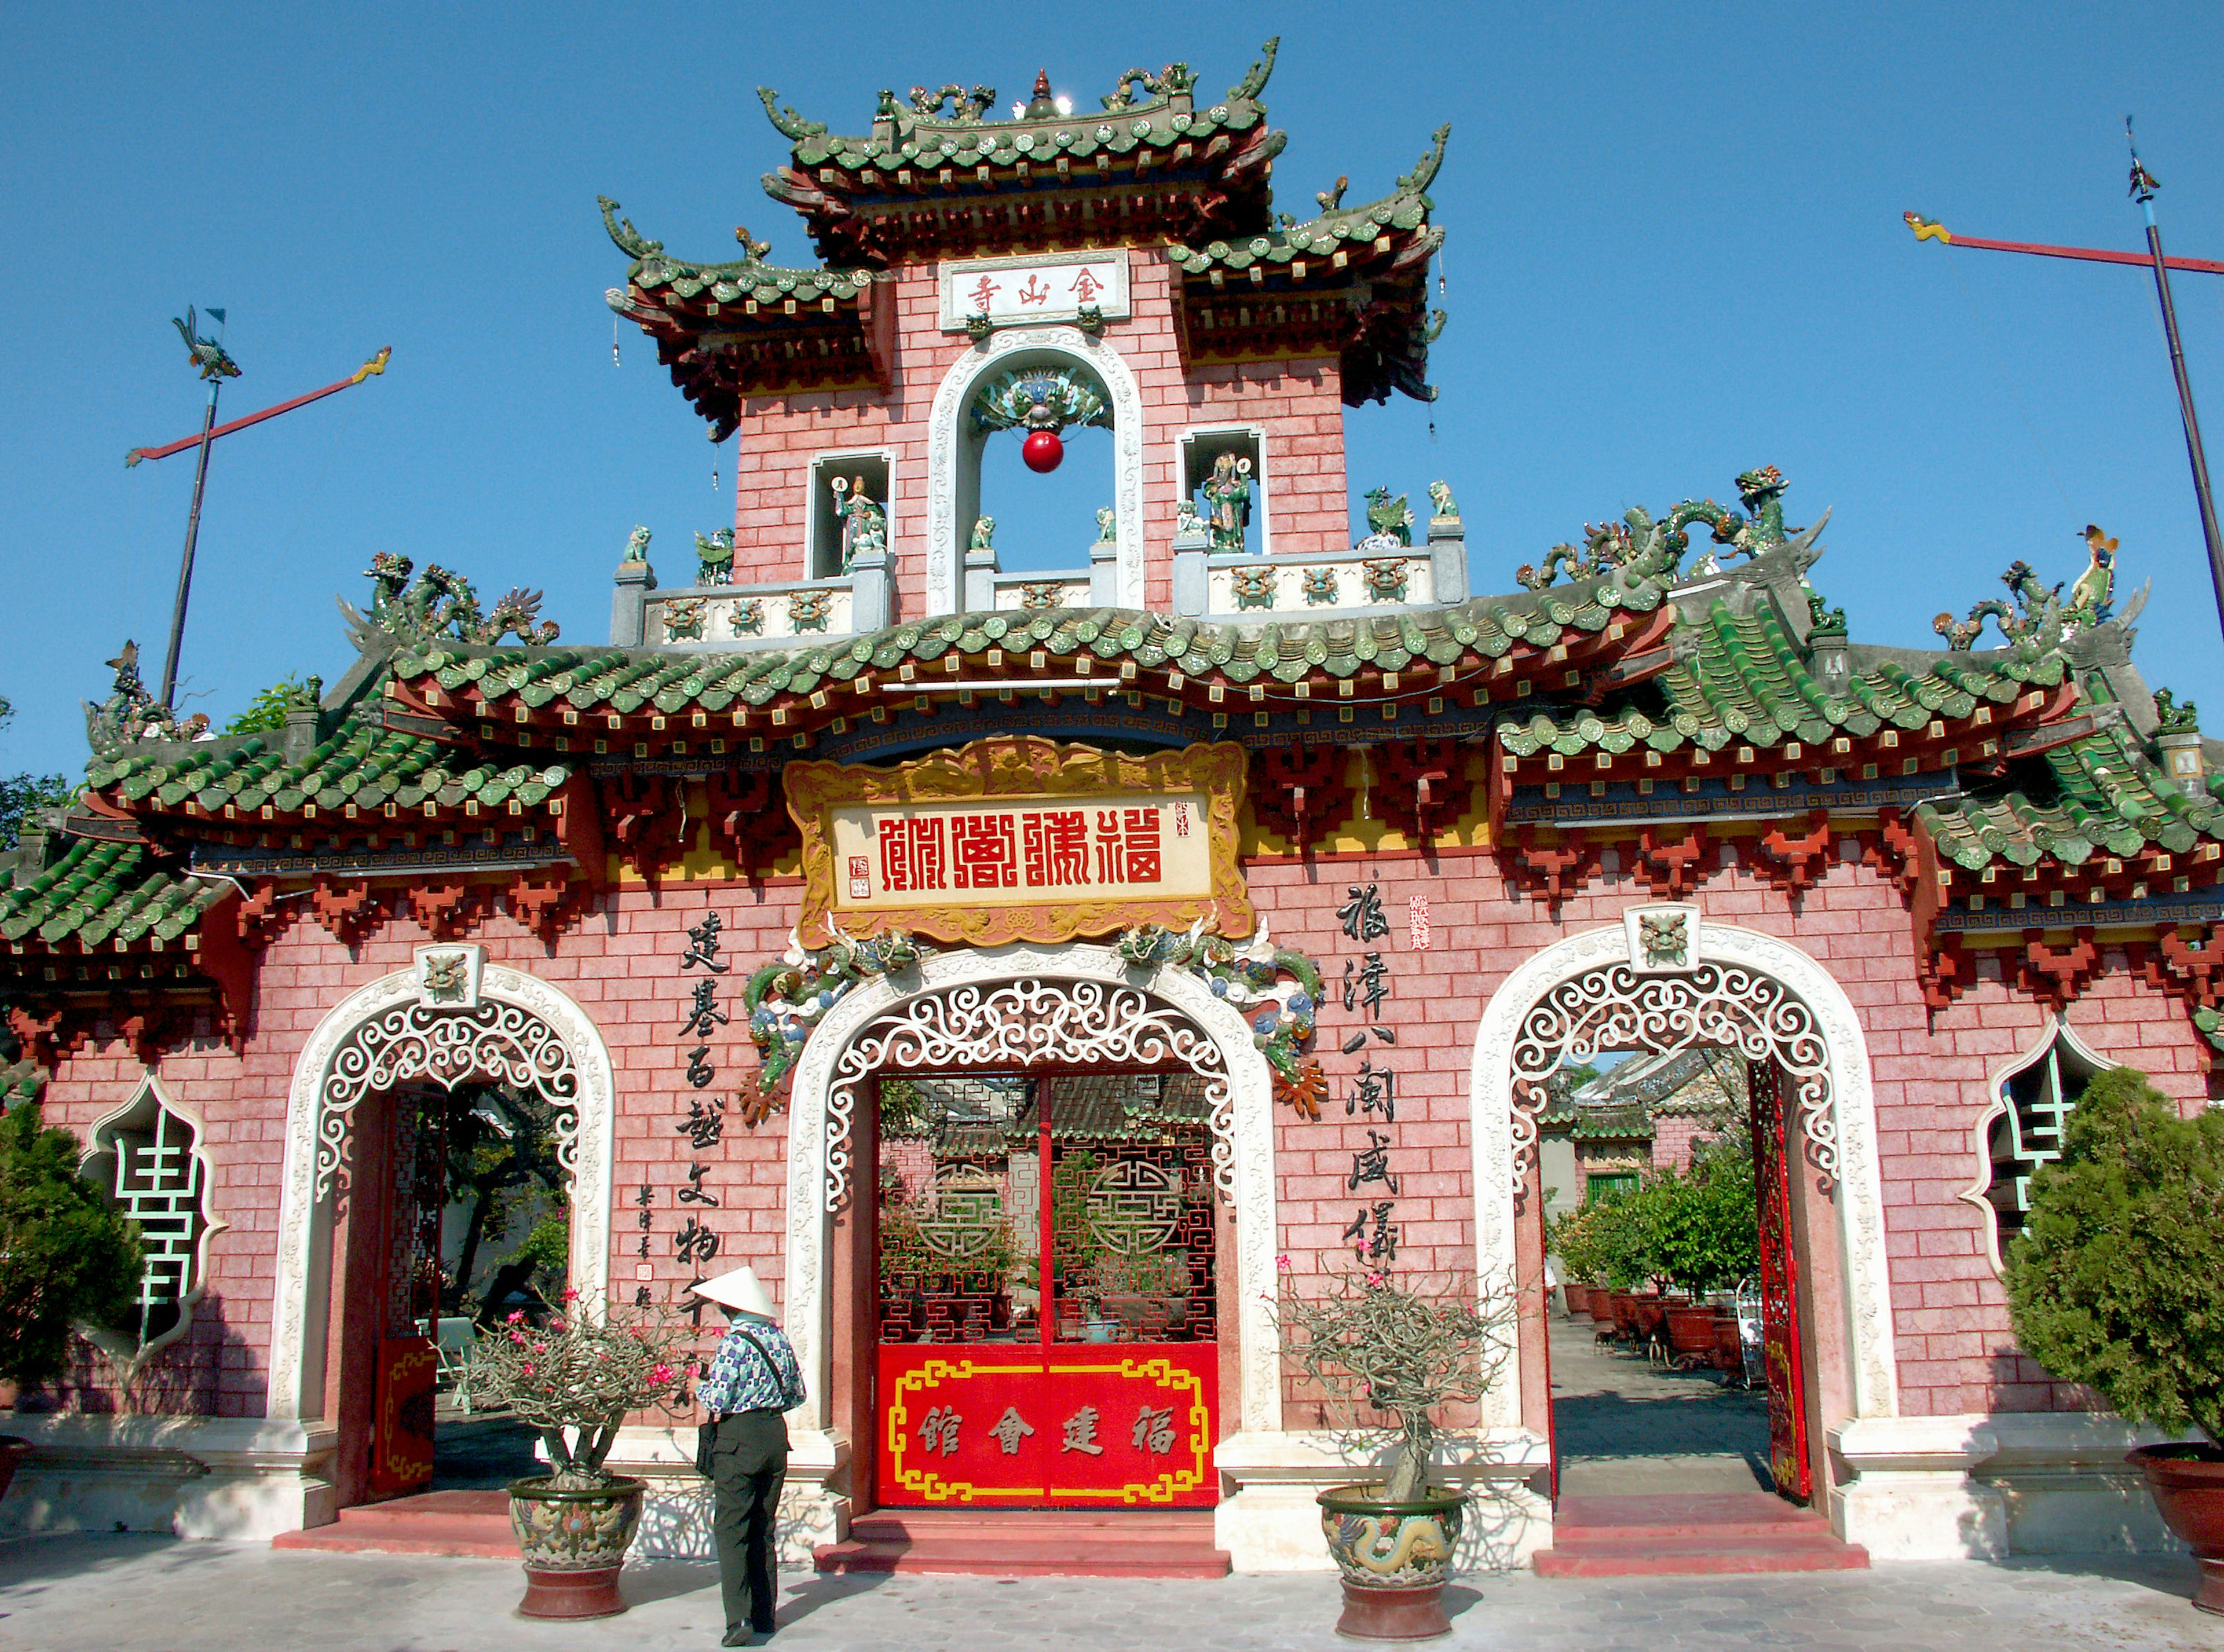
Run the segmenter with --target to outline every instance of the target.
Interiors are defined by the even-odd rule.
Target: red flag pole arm
[[[2123,264],[2152,269],[2154,260],[2147,254],[1993,240],[1949,233],[1940,223],[1924,220],[1913,211],[1905,211],[1902,216],[1918,240],[1934,239],[1946,245],[1997,250],[2082,261]],[[2167,256],[2164,262],[2167,268],[2189,272],[2224,274],[2224,262]]]
[[[204,439],[212,440],[299,407],[363,381],[369,376],[382,375],[390,355],[390,347],[386,347],[351,376],[302,395],[215,427],[205,438],[199,433],[159,447],[131,449],[124,461],[128,469],[144,460],[158,460],[199,445]]]

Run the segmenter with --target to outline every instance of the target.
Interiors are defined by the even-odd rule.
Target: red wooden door
[[[1806,1395],[1798,1314],[1798,1286],[1797,1255],[1792,1235],[1788,1134],[1780,1072],[1773,1062],[1753,1062],[1747,1067],[1753,1144],[1759,1202],[1760,1259],[1763,1348],[1768,1387],[1771,1471],[1779,1494],[1802,1504],[1812,1500],[1812,1475],[1808,1447]]]
[[[1219,1495],[1211,1455],[1217,1435],[1216,1207],[1204,1086],[1191,1074],[1011,1075],[908,1075],[882,1081],[877,1206],[876,1498],[882,1506],[1211,1507]]]
[[[438,1357],[432,1340],[422,1336],[383,1337],[379,1345],[371,1480],[371,1491],[378,1496],[401,1495],[429,1488],[434,1472],[434,1407]]]
[[[370,1491],[376,1497],[397,1496],[427,1489],[433,1479],[438,1355],[432,1336],[439,1315],[441,1214],[445,1199],[445,1103],[439,1096],[403,1092],[393,1101],[392,1188],[378,1310],[383,1318],[378,1347],[372,1425]]]

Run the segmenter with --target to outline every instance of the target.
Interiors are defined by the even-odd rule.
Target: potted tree
[[[2093,1080],[2069,1117],[2060,1161],[2037,1171],[2027,1225],[2010,1245],[2006,1289],[2019,1344],[2057,1377],[2088,1384],[2122,1417],[2175,1431],[2196,1428],[2204,1440],[2143,1447],[2128,1457],[2144,1473],[2164,1520],[2191,1548],[2201,1571],[2194,1604],[2224,1613],[2224,1313],[2218,1312],[2218,1279],[2224,1277],[2224,1113],[2211,1107],[2188,1119],[2136,1069],[2119,1067]]]
[[[1286,1272],[1277,1315],[1286,1352],[1312,1382],[1351,1406],[1388,1416],[1389,1451],[1382,1481],[1330,1488],[1318,1495],[1327,1544],[1342,1575],[1344,1605],[1336,1632],[1359,1639],[1418,1640],[1450,1633],[1441,1596],[1463,1524],[1464,1494],[1434,1483],[1431,1472],[1442,1408],[1481,1398],[1504,1367],[1515,1304],[1511,1291],[1475,1301],[1456,1291],[1413,1289],[1382,1272],[1335,1275],[1330,1289],[1318,1296],[1300,1295]]]
[[[1706,1301],[1709,1295],[1758,1268],[1758,1214],[1752,1157],[1747,1144],[1734,1138],[1697,1155],[1689,1176],[1664,1172],[1652,1242],[1658,1268],[1688,1300],[1671,1302],[1666,1310],[1669,1346],[1674,1353],[1696,1359],[1711,1359],[1716,1349],[1719,1310]]]
[[[626,1610],[617,1579],[640,1519],[646,1482],[609,1473],[603,1465],[627,1414],[654,1409],[672,1412],[686,1401],[683,1373],[694,1332],[688,1321],[670,1314],[587,1312],[565,1292],[566,1311],[536,1325],[520,1309],[481,1332],[464,1367],[463,1385],[475,1408],[508,1409],[540,1433],[553,1472],[510,1483],[510,1510],[528,1581],[518,1613],[530,1617],[583,1618],[611,1615]]]
[[[20,1105],[0,1119],[0,1381],[25,1389],[60,1378],[68,1364],[72,1334],[79,1325],[130,1325],[144,1260],[136,1229],[94,1185],[79,1176],[80,1144],[66,1130],[43,1127],[35,1105]],[[18,1436],[0,1436],[0,1494],[3,1494],[30,1445]]]

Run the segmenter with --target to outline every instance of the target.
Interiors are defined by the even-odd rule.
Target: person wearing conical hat
[[[730,1323],[706,1374],[698,1384],[697,1397],[706,1416],[698,1441],[697,1465],[714,1486],[713,1535],[720,1572],[725,1626],[722,1646],[749,1646],[773,1635],[777,1595],[774,1528],[790,1447],[783,1413],[805,1401],[806,1389],[793,1348],[777,1323],[778,1309],[751,1268],[745,1265],[693,1286],[694,1294],[723,1308]]]

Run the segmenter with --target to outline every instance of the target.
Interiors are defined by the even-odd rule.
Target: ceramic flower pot
[[[1590,1287],[1587,1284],[1570,1282],[1563,1286],[1568,1313],[1570,1317],[1587,1316],[1589,1312]]]
[[[1448,1635],[1451,1627],[1441,1596],[1461,1533],[1465,1502],[1459,1493],[1439,1491],[1405,1502],[1388,1501],[1381,1485],[1333,1487],[1318,1494],[1324,1536],[1342,1576],[1344,1605],[1336,1631],[1352,1639],[1412,1642]]]
[[[1709,1306],[1678,1303],[1669,1306],[1666,1312],[1668,1341],[1671,1352],[1677,1355],[1711,1357],[1715,1346],[1716,1309]]]
[[[2126,1459],[2143,1472],[2163,1520],[2190,1548],[2200,1570],[2192,1604],[2202,1610],[2224,1615],[2224,1455],[2213,1447],[2191,1445],[2168,1445],[2134,1449]]]
[[[641,1518],[646,1482],[621,1477],[593,1488],[559,1488],[546,1476],[513,1481],[509,1488],[512,1523],[520,1547],[528,1589],[516,1611],[523,1617],[566,1619],[605,1617],[628,1610],[618,1586],[619,1573]]]
[[[1589,1311],[1595,1327],[1611,1328],[1614,1324],[1614,1294],[1607,1286],[1593,1284],[1589,1289]]]
[[[1734,1309],[1715,1308],[1713,1327],[1712,1361],[1717,1370],[1726,1372],[1742,1372],[1742,1348],[1739,1322]]]

